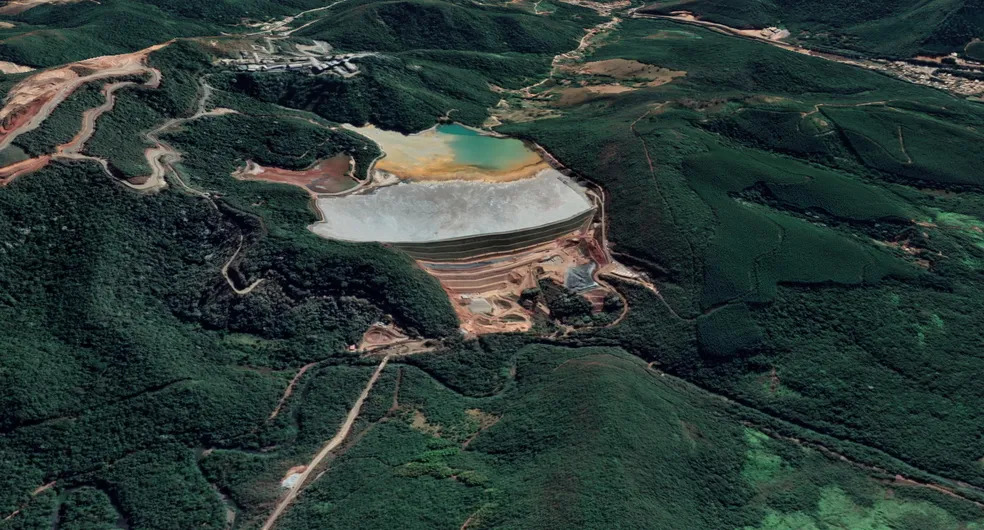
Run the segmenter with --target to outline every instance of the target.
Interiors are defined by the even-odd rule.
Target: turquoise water
[[[438,126],[437,133],[454,136],[449,142],[455,153],[455,161],[461,164],[492,170],[504,170],[534,163],[539,159],[538,155],[527,147],[522,141],[510,138],[502,138],[484,135],[471,129],[455,124]]]

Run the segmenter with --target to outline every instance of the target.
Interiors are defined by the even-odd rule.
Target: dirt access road
[[[214,203],[206,192],[195,189],[186,184],[175,169],[174,165],[181,161],[181,153],[170,145],[160,139],[160,135],[203,117],[211,117],[237,113],[234,109],[222,108],[216,108],[206,111],[213,89],[203,77],[200,81],[201,93],[196,112],[191,117],[170,119],[158,127],[144,134],[144,138],[155,146],[146,150],[145,155],[148,164],[151,168],[151,174],[143,179],[143,183],[137,184],[126,182],[131,188],[143,191],[156,191],[166,187],[167,183],[164,177],[168,174],[174,176],[179,185],[190,193],[208,199],[214,208]]]
[[[237,288],[235,284],[229,275],[229,269],[241,251],[245,240],[241,234],[239,237],[239,243],[235,252],[223,266],[221,272],[226,281],[233,291],[238,295],[247,295],[263,282],[262,278],[256,280],[246,287],[242,289]]]
[[[776,46],[785,50],[867,69],[881,70],[876,63],[866,60],[861,60],[826,52],[820,52],[785,42],[781,40],[772,39],[759,34],[760,30],[739,29],[718,23],[700,19],[690,13],[686,12],[670,15],[662,15],[639,13],[636,7],[628,11],[631,18],[666,20],[705,28],[735,37],[748,39]]]
[[[386,355],[375,370],[358,398],[334,437],[325,444],[309,463],[298,479],[290,488],[288,492],[278,503],[274,511],[263,525],[261,530],[271,530],[279,517],[285,511],[298,495],[311,474],[323,460],[345,440],[359,415],[362,407],[372,388],[393,355]]]
[[[0,168],[0,186],[4,186],[16,178],[25,175],[35,172],[45,167],[51,160],[63,160],[92,161],[97,162],[110,177],[112,176],[109,171],[108,164],[105,160],[80,153],[85,144],[95,132],[95,123],[100,116],[113,109],[115,102],[115,92],[124,87],[137,85],[136,82],[124,82],[108,83],[103,86],[102,93],[105,98],[105,102],[99,106],[86,110],[83,114],[83,123],[78,133],[67,143],[57,146],[54,153],[43,155],[22,161]]]
[[[169,42],[149,47],[133,53],[92,58],[41,72],[27,78],[16,85],[8,93],[4,107],[0,111],[0,150],[5,149],[17,136],[37,128],[51,113],[60,104],[77,89],[87,83],[103,79],[136,75],[150,75],[145,86],[154,87],[159,85],[161,73],[157,70],[146,65],[146,59],[149,54],[168,45]]]
[[[105,84],[101,92],[105,98],[105,102],[101,105],[87,110],[83,113],[83,117],[82,125],[78,133],[68,142],[57,147],[56,154],[77,154],[88,140],[95,133],[95,124],[98,118],[103,114],[113,109],[115,102],[115,92],[122,88],[129,86],[134,86],[138,83],[128,81]]]

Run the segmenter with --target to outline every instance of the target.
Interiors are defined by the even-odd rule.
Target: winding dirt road
[[[209,114],[205,109],[212,92],[212,87],[202,78],[201,85],[203,91],[198,103],[196,111],[192,116],[185,118],[172,118],[156,128],[144,134],[144,138],[155,146],[146,150],[145,155],[147,162],[151,169],[151,174],[140,184],[127,183],[133,189],[152,191],[162,189],[167,186],[165,175],[169,173],[176,176],[179,184],[190,193],[207,198],[207,194],[187,186],[177,175],[172,166],[181,160],[180,152],[159,138],[160,135],[174,128]]]
[[[43,71],[27,78],[13,87],[8,94],[5,105],[0,112],[0,150],[5,149],[19,135],[35,129],[48,118],[52,111],[77,89],[87,83],[104,79],[137,75],[151,75],[145,86],[158,87],[161,72],[146,65],[146,56],[166,46],[171,42],[167,42],[128,54],[98,57]],[[91,72],[82,76],[77,72]]]
[[[239,237],[239,244],[235,252],[223,266],[221,272],[231,289],[238,295],[247,295],[263,282],[262,278],[256,280],[243,289],[238,289],[230,277],[228,273],[230,267],[239,254],[242,249],[244,239],[241,234]],[[301,373],[308,368],[307,367],[303,368]]]
[[[67,143],[57,146],[56,151],[56,155],[77,154],[94,133],[96,120],[105,113],[113,109],[115,102],[115,92],[122,88],[129,86],[134,86],[138,83],[128,81],[105,84],[101,92],[105,98],[105,102],[101,105],[87,110],[82,114],[82,124],[78,133]]]

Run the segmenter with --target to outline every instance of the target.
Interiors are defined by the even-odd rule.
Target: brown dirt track
[[[277,405],[271,414],[267,419],[267,421],[273,420],[279,413],[296,386],[297,382],[303,375],[307,371],[314,366],[318,364],[317,362],[312,362],[300,368],[300,369],[295,375],[289,383]]]
[[[47,155],[23,160],[7,166],[0,169],[0,187],[5,186],[18,177],[38,171],[47,165],[52,158]]]
[[[105,84],[102,91],[105,101],[101,106],[86,110],[83,114],[83,123],[78,133],[68,142],[57,147],[55,151],[59,154],[77,154],[95,131],[95,121],[103,114],[111,110],[115,103],[115,92],[123,87],[135,85],[137,83],[129,82],[118,82]]]
[[[310,475],[326,457],[344,441],[358,417],[364,402],[390,359],[389,354],[380,362],[334,437],[326,443],[318,453],[311,459],[298,479],[288,491],[286,495],[280,499],[273,512],[262,526],[262,530],[269,530],[273,528],[278,518],[293,501],[303,488]]]
[[[396,327],[391,325],[373,324],[364,334],[361,342],[358,346],[358,351],[365,351],[369,352],[400,343],[408,341],[409,337]]]

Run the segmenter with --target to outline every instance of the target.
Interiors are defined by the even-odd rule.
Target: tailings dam
[[[346,127],[376,142],[384,154],[372,167],[367,178],[350,192],[332,194],[316,193],[315,203],[322,219],[309,228],[321,237],[343,241],[386,243],[411,255],[423,269],[436,278],[448,294],[466,335],[530,330],[533,325],[535,308],[523,307],[522,294],[535,289],[545,280],[561,285],[590,302],[593,313],[600,312],[610,289],[594,280],[595,272],[611,264],[597,237],[604,232],[593,222],[599,197],[547,163],[541,155],[519,140],[488,134],[458,125],[441,125],[418,134],[404,135],[371,127]]]

